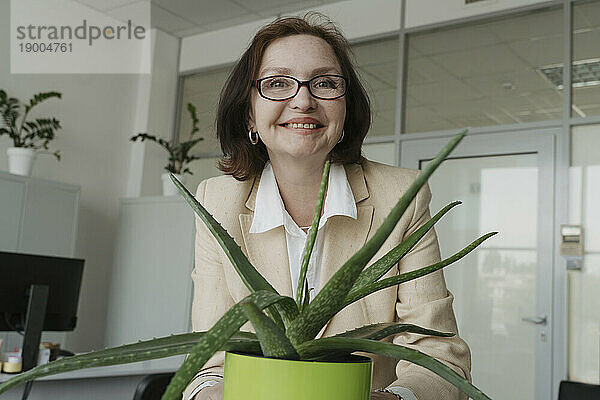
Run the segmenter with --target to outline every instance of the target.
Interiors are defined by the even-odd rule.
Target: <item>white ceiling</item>
[[[547,120],[556,120],[562,118],[562,101],[563,91],[558,89],[539,72],[540,67],[557,64],[562,66],[563,56],[563,16],[561,7],[549,10],[535,12],[451,28],[415,34],[409,37],[407,95],[407,131],[412,132],[458,128],[466,126],[477,126],[520,123]],[[574,4],[574,22],[573,53],[575,61],[600,57],[600,1],[587,4]],[[583,88],[574,88],[572,100],[580,116],[600,115],[600,86],[591,86]]]
[[[224,28],[248,22],[286,14],[321,5],[336,2],[341,0],[151,0],[151,26],[179,37],[183,37]],[[75,0],[98,10],[116,16],[122,15],[127,16],[142,3],[147,3],[149,0]]]
[[[407,130],[412,132],[460,127],[517,123],[558,119],[562,117],[562,93],[537,71],[541,66],[563,63],[563,20],[561,7],[553,9],[409,35],[407,103]],[[151,0],[151,26],[181,37],[289,13],[340,0]],[[396,105],[395,98],[398,52],[398,42],[395,38],[353,45],[359,72],[373,100],[374,122],[370,135],[389,135],[393,133]],[[575,60],[598,58],[600,54],[600,1],[589,3],[576,3],[574,7],[574,34],[573,51]],[[205,130],[212,129],[217,95],[228,71],[222,70],[187,78],[184,90],[184,100],[195,102]],[[585,115],[600,115],[600,86],[574,89],[573,102]],[[131,14],[141,0],[76,0],[114,16]],[[184,112],[181,118],[181,128],[187,128],[185,119],[190,117]]]

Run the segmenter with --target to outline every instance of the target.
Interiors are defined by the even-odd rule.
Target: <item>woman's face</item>
[[[337,143],[342,134],[345,117],[346,103],[345,96],[332,100],[323,100],[312,97],[306,86],[302,86],[296,96],[288,100],[274,101],[262,98],[254,86],[251,97],[251,108],[248,128],[259,133],[260,138],[266,146],[271,160],[275,158],[279,160],[293,159],[324,159]],[[259,78],[275,75],[288,75],[305,82],[318,75],[327,74],[342,75],[342,70],[331,46],[323,39],[309,35],[294,35],[275,40],[265,50],[259,72]],[[316,128],[293,127],[291,123],[296,122],[301,123],[312,123],[319,126]]]

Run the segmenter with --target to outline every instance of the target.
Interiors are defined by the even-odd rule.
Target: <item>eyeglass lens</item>
[[[298,91],[299,82],[290,77],[280,76],[269,77],[261,81],[260,88],[263,96],[273,99],[285,99],[295,96]],[[323,75],[311,79],[309,83],[309,91],[314,96],[326,99],[331,99],[339,97],[345,93],[345,82],[342,77],[331,75]]]

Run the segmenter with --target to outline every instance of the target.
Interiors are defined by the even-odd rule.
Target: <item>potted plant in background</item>
[[[192,128],[188,140],[177,144],[174,139],[168,141],[146,133],[140,133],[130,138],[130,140],[136,142],[138,139],[142,141],[149,140],[158,144],[166,150],[169,154],[169,161],[165,168],[166,172],[161,175],[163,192],[163,196],[172,196],[177,194],[177,188],[172,182],[169,173],[175,175],[179,181],[183,182],[185,173],[193,174],[187,166],[189,163],[201,157],[189,155],[189,152],[195,144],[203,140],[202,136],[194,139],[194,135],[199,131],[198,124],[198,120],[195,106],[188,102],[187,108],[192,120]]]
[[[162,400],[179,400],[183,391],[194,376],[217,350],[226,350],[224,400],[270,400],[274,399],[305,400],[316,398],[338,399],[334,393],[343,393],[345,400],[369,400],[371,361],[362,359],[352,366],[353,352],[361,351],[409,361],[432,371],[476,400],[490,398],[443,363],[419,351],[380,340],[402,332],[409,332],[427,335],[450,336],[454,333],[437,332],[410,324],[382,323],[360,327],[335,336],[315,339],[322,327],[344,307],[374,292],[412,280],[443,268],[459,260],[496,232],[483,235],[461,251],[444,260],[417,270],[381,279],[434,225],[439,219],[459,202],[452,203],[442,209],[425,224],[369,267],[364,268],[388,237],[411,202],[432,173],[462,139],[464,132],[455,137],[424,169],[391,211],[371,239],[336,272],[313,300],[309,301],[306,273],[321,213],[329,169],[329,160],[325,165],[314,219],[304,252],[296,299],[280,295],[250,263],[234,240],[173,175],[173,181],[199,217],[205,223],[227,255],[251,294],[230,309],[209,331],[176,335],[78,355],[36,367],[0,385],[0,394],[14,386],[44,376],[84,368],[128,363],[183,354],[190,354],[172,379],[163,396]],[[339,391],[347,382],[339,382],[340,375],[352,379],[353,393]],[[256,333],[238,331],[246,321],[251,321]],[[331,364],[325,373],[330,381],[317,378],[325,363]],[[284,379],[269,373],[287,371],[288,378]],[[303,373],[309,373],[317,381],[305,382]],[[289,375],[300,380],[290,385]]]
[[[8,160],[10,173],[21,175],[30,175],[36,155],[42,153],[51,153],[60,161],[60,152],[56,151],[52,153],[39,150],[43,149],[47,151],[49,142],[55,138],[55,131],[61,128],[60,123],[56,118],[36,118],[32,120],[27,119],[30,112],[35,106],[53,97],[61,98],[62,94],[54,91],[39,93],[29,100],[29,104],[22,104],[17,98],[9,97],[5,90],[0,89],[0,136],[8,135],[13,142],[13,146],[7,149]],[[24,108],[24,115],[19,119],[22,108]]]

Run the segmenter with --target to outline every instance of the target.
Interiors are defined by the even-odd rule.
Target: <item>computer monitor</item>
[[[36,364],[41,335],[41,331],[70,331],[75,328],[77,319],[76,315],[83,270],[84,260],[80,259],[5,252],[0,252],[0,331],[23,331],[23,370],[28,370]]]

